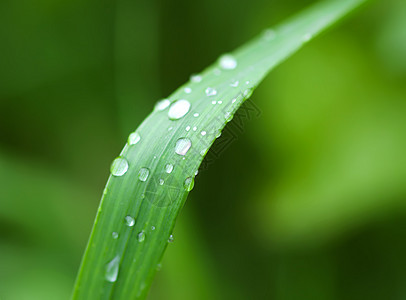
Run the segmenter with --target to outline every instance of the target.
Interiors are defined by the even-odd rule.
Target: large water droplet
[[[217,94],[217,90],[213,88],[209,87],[205,90],[206,95],[210,97],[211,96],[215,96]]]
[[[171,234],[168,239],[169,244],[170,243],[173,243],[174,242],[174,238],[172,234]]]
[[[173,170],[174,166],[171,164],[167,164],[166,163],[165,168],[166,173],[170,174]]]
[[[117,279],[119,268],[120,258],[119,256],[115,256],[109,263],[107,263],[105,271],[105,279],[110,282],[115,282]]]
[[[189,112],[191,105],[187,100],[182,99],[177,101],[173,102],[169,109],[168,114],[169,119],[174,120],[180,119],[181,118],[187,114]]]
[[[194,185],[194,181],[193,177],[189,177],[187,178],[186,178],[184,182],[184,186],[185,190],[189,192],[190,191],[193,189]]]
[[[125,218],[125,222],[127,226],[131,227],[134,226],[135,222],[135,219],[134,218],[130,216],[126,216]]]
[[[186,155],[186,154],[191,147],[192,144],[191,143],[190,139],[186,138],[181,138],[177,140],[175,147],[175,152],[178,154],[183,156]]]
[[[237,66],[237,62],[235,58],[232,55],[228,54],[224,54],[226,55],[222,55],[219,59],[219,63],[221,68],[231,70],[236,68]]]
[[[141,139],[140,135],[136,132],[134,132],[130,134],[128,138],[128,144],[131,145],[137,144],[140,140]]]
[[[145,182],[148,178],[150,172],[151,171],[147,168],[144,167],[140,169],[139,174],[139,180],[143,182]]]
[[[142,232],[138,233],[137,238],[139,243],[140,242],[144,242],[145,238],[145,234],[144,231],[140,231]]]
[[[156,103],[155,108],[156,110],[161,111],[165,109],[170,105],[170,101],[168,99],[164,99]]]
[[[119,236],[120,235],[116,232],[112,232],[112,235],[113,239],[117,239]]]
[[[120,176],[124,175],[127,171],[129,166],[127,160],[123,158],[119,157],[113,161],[113,162],[110,169],[111,174],[115,176]]]
[[[190,79],[192,82],[196,82],[197,83],[202,81],[202,76],[194,74],[192,75],[191,75]]]

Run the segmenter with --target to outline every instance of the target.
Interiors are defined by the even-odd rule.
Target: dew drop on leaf
[[[184,87],[184,92],[188,94],[189,94],[193,91],[192,90],[190,87],[186,87],[185,89]]]
[[[165,109],[170,105],[170,101],[168,99],[164,99],[156,103],[155,108],[156,110],[161,111]]]
[[[131,145],[137,144],[140,140],[141,139],[140,135],[136,132],[134,132],[130,134],[128,138],[128,144]]]
[[[140,231],[142,232],[138,233],[137,238],[139,243],[140,242],[144,242],[145,238],[145,234],[144,231]]]
[[[222,55],[219,59],[219,64],[221,68],[229,70],[235,69],[237,66],[237,61],[233,56],[229,54],[224,54],[226,55]]]
[[[204,136],[208,133],[205,131],[201,131],[201,135]]]
[[[130,227],[134,226],[135,222],[135,219],[134,218],[130,216],[126,216],[125,219],[125,224]]]
[[[165,179],[160,179],[159,182],[160,185],[163,185],[165,181],[163,180]]]
[[[110,169],[111,174],[115,176],[120,176],[124,175],[127,171],[129,166],[127,160],[121,157],[117,157],[113,162]]]
[[[230,84],[231,87],[238,87],[239,83],[239,81],[237,80],[231,83]]]
[[[169,109],[168,114],[169,119],[173,120],[177,120],[183,117],[189,112],[191,105],[188,100],[183,99],[173,102]]]
[[[143,167],[143,168],[140,169],[139,174],[139,180],[143,182],[144,182],[148,179],[150,171],[148,168]]]
[[[181,138],[177,140],[175,147],[175,152],[178,154],[183,156],[186,155],[186,154],[191,147],[192,144],[191,143],[190,139],[186,138]]]
[[[115,282],[117,279],[119,268],[120,258],[119,256],[115,256],[109,263],[107,263],[105,271],[105,279],[110,282]]]
[[[171,164],[167,164],[166,163],[165,168],[166,173],[170,174],[173,170],[174,166]]]
[[[173,243],[174,242],[174,238],[172,234],[171,234],[168,239],[168,243]]]
[[[202,80],[202,76],[195,74],[193,74],[192,76],[191,74],[190,81],[197,83],[201,82]]]
[[[193,189],[194,185],[194,179],[191,177],[187,177],[189,178],[186,178],[184,182],[184,186],[185,190],[189,192],[190,191]]]
[[[119,236],[120,235],[116,232],[112,232],[112,235],[113,239],[117,239]]]
[[[210,97],[211,96],[215,96],[217,94],[217,90],[211,87],[208,87],[207,89],[206,87],[205,94]]]

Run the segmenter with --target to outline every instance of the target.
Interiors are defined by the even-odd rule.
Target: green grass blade
[[[193,184],[194,177],[207,151],[240,106],[252,93],[254,89],[269,71],[300,48],[306,42],[349,12],[365,0],[337,0],[322,2],[306,10],[274,29],[266,31],[257,38],[233,52],[231,56],[223,56],[213,65],[174,92],[168,99],[158,103],[154,110],[130,137],[119,158],[113,162],[111,175],[106,186],[88,246],[84,256],[72,299],[144,299],[171,235],[176,219]],[[185,98],[185,102],[175,102]]]

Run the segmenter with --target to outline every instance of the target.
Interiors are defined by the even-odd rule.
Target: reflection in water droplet
[[[136,132],[134,132],[130,134],[128,138],[128,144],[131,145],[137,144],[140,140],[141,139],[140,135]]]
[[[144,231],[142,231],[138,234],[137,238],[139,243],[140,242],[144,242],[145,238],[145,234]]]
[[[128,163],[126,159],[119,157],[113,161],[111,166],[110,169],[111,174],[115,176],[120,176],[124,175],[127,171],[129,166],[128,167]]]
[[[191,191],[193,189],[194,185],[194,179],[191,177],[189,177],[185,179],[184,183],[184,187],[186,191]]]
[[[168,99],[164,99],[156,103],[155,108],[156,110],[161,111],[165,109],[170,105],[170,101]]]
[[[167,164],[166,163],[165,168],[166,173],[170,174],[173,170],[174,166],[171,164]]]
[[[143,182],[145,182],[148,178],[150,172],[148,168],[143,167],[143,168],[140,169],[139,174],[139,180]]]
[[[105,279],[110,282],[115,282],[117,279],[119,268],[120,258],[119,256],[115,256],[109,263],[107,263],[105,270]]]
[[[173,243],[174,242],[174,238],[172,234],[171,234],[168,239],[168,243]]]
[[[192,74],[194,75],[191,75],[190,80],[193,82],[197,83],[202,81],[202,76],[196,74]]]
[[[226,55],[221,56],[219,60],[219,64],[221,68],[229,70],[235,69],[237,66],[237,62],[235,58],[232,55],[228,54],[224,54]]]
[[[211,87],[207,87],[205,91],[206,95],[210,97],[211,96],[215,96],[217,94],[217,90]]]
[[[175,147],[175,152],[178,154],[183,156],[186,155],[186,154],[191,147],[192,144],[191,143],[190,139],[186,138],[181,138],[177,140]]]
[[[174,120],[175,120],[179,119],[183,117],[189,112],[191,105],[187,100],[182,99],[177,101],[173,102],[169,109],[168,114],[169,119]]]
[[[117,239],[119,236],[120,235],[116,232],[112,232],[112,235],[113,239]]]
[[[126,216],[125,218],[125,222],[127,226],[131,227],[134,226],[135,222],[135,219],[134,218],[130,216]]]

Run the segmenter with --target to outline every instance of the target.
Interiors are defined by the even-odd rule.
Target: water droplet
[[[195,125],[193,128],[193,131],[196,131],[197,129],[197,127]]]
[[[209,87],[205,90],[206,95],[210,97],[211,96],[215,96],[217,94],[217,90],[213,88]]]
[[[159,271],[162,269],[162,264],[160,263],[158,263],[156,267],[156,270]]]
[[[137,238],[139,243],[140,242],[144,242],[145,238],[145,234],[144,231],[140,231],[142,232],[138,233]]]
[[[125,221],[126,225],[130,227],[134,226],[135,222],[135,219],[132,217],[128,215],[128,216],[125,217]]]
[[[248,80],[244,83],[247,85],[251,84],[250,83],[250,81]]]
[[[140,140],[141,139],[140,135],[136,132],[134,132],[130,134],[128,138],[128,144],[131,145],[137,144]]]
[[[235,103],[236,101],[236,99],[232,99],[232,103]]]
[[[195,172],[195,176],[197,176],[199,172],[197,169]]]
[[[263,35],[265,40],[268,41],[269,41],[275,38],[276,34],[276,32],[272,29],[269,29],[265,30]]]
[[[202,81],[202,76],[196,74],[192,74],[194,75],[191,75],[190,80],[193,82],[197,83]]]
[[[191,127],[189,126],[188,125],[185,129],[187,130],[185,131],[189,131]]]
[[[110,282],[115,282],[117,279],[119,268],[120,258],[119,256],[115,256],[109,263],[107,263],[105,271],[105,279]]]
[[[235,69],[237,66],[237,62],[235,58],[232,55],[228,54],[224,54],[226,55],[222,55],[219,59],[219,63],[221,68],[229,70]]]
[[[218,131],[215,137],[218,138],[220,137],[222,133],[221,134],[221,130],[218,130]]]
[[[167,164],[166,163],[165,168],[166,173],[170,174],[173,170],[174,166],[171,164]]]
[[[164,99],[156,103],[155,108],[156,110],[161,111],[165,109],[170,105],[170,101],[168,99]]]
[[[216,103],[221,104],[223,103],[223,102],[221,100]]]
[[[124,175],[127,171],[129,166],[127,160],[123,158],[119,157],[113,161],[111,166],[110,169],[111,174],[115,176],[120,176]]]
[[[139,180],[143,182],[145,182],[148,178],[150,172],[151,171],[147,168],[144,167],[140,169],[139,174]]]
[[[204,136],[205,136],[207,132],[205,131],[201,131],[201,135]]]
[[[164,179],[160,179],[159,182],[160,185],[163,185],[164,183]]]
[[[177,140],[175,147],[175,152],[180,155],[184,156],[187,153],[191,146],[192,145],[190,139],[186,138],[181,138]]]
[[[204,149],[200,151],[200,155],[202,156],[206,155],[206,154],[208,150],[209,149]]]
[[[237,80],[234,82],[230,83],[230,86],[233,87],[238,87],[239,83],[239,81]]]
[[[214,105],[216,104],[216,101],[214,101],[210,102]]]
[[[117,239],[119,236],[120,235],[116,232],[112,232],[112,235],[113,239]]]
[[[168,243],[173,243],[174,242],[174,238],[172,234],[171,234],[168,239]]]
[[[246,89],[243,94],[243,95],[245,98],[249,98],[252,94],[253,93],[253,89],[249,88],[250,89]]]
[[[191,191],[193,189],[194,185],[194,179],[191,177],[189,177],[185,179],[184,183],[184,187],[186,191]]]
[[[193,91],[192,90],[190,87],[186,87],[185,89],[184,87],[184,92],[188,94],[189,94]]]
[[[226,122],[230,122],[233,118],[233,117],[232,113],[228,112],[226,112],[224,116],[226,121]]]
[[[182,99],[177,101],[173,102],[169,109],[168,114],[169,119],[174,120],[180,119],[188,113],[191,105],[187,100]]]
[[[151,229],[152,231],[156,229],[155,226],[151,226]]]
[[[170,127],[169,126],[168,131],[170,131],[174,128],[172,127]]]
[[[197,117],[199,116],[199,113],[193,113],[195,114],[192,116]]]

